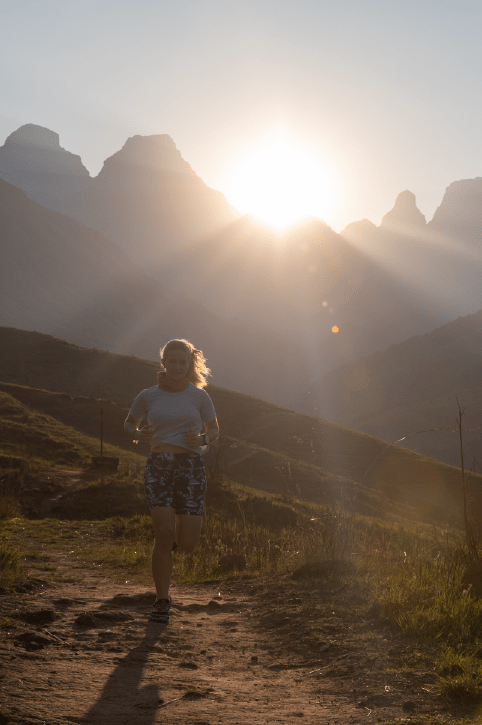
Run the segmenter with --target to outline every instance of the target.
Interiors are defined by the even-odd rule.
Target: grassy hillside
[[[313,502],[342,504],[355,510],[377,516],[395,515],[461,524],[463,497],[459,470],[366,435],[279,407],[261,400],[213,386],[208,387],[219,417],[223,440],[210,455],[219,457],[227,476],[235,482],[269,492],[297,496]],[[13,435],[5,434],[5,445],[40,456],[42,449],[54,448],[58,443],[45,445],[45,440],[62,440],[63,454],[56,460],[62,465],[84,461],[93,453],[98,454],[101,407],[104,415],[104,439],[108,445],[116,447],[117,455],[147,454],[148,450],[133,446],[123,435],[123,421],[129,406],[138,391],[155,383],[157,365],[149,361],[81,348],[47,336],[3,328],[0,337],[5,352],[0,363],[0,390],[10,402],[10,413],[2,414],[3,425],[8,432],[12,404],[19,406]],[[48,417],[50,427],[41,428]]]
[[[25,392],[31,393],[32,401],[58,397],[51,394],[13,386],[0,386],[0,457],[5,463],[12,459],[21,459],[27,462],[58,467],[89,467],[92,457],[100,455],[98,435],[88,435],[87,426],[77,426],[75,416],[71,416],[70,423],[64,422],[69,416],[64,413],[57,417],[52,410],[53,406],[38,404],[30,404],[29,397]],[[128,452],[107,442],[102,453],[107,456],[123,457],[134,462],[138,457],[134,451]]]
[[[467,596],[473,581],[465,577],[464,562],[480,557],[480,542],[474,548],[461,533],[400,519],[460,523],[461,496],[459,471],[371,437],[213,386],[209,388],[218,412],[224,438],[207,459],[210,483],[201,541],[194,553],[175,556],[174,579],[175,583],[217,581],[227,588],[260,593],[253,611],[261,614],[260,624],[278,638],[290,636],[287,652],[302,642],[312,653],[317,668],[321,651],[336,664],[350,654],[349,666],[333,673],[344,688],[342,677],[364,672],[363,696],[370,692],[386,694],[387,670],[403,698],[420,712],[429,712],[427,702],[443,712],[441,717],[423,716],[417,723],[445,724],[449,701],[452,716],[476,714],[482,700],[482,669],[480,661],[481,605],[477,597]],[[58,597],[63,582],[79,581],[85,569],[145,584],[149,576],[152,526],[142,493],[141,473],[145,451],[122,436],[122,425],[130,400],[141,387],[153,383],[157,367],[150,362],[83,349],[34,333],[18,333],[23,345],[5,352],[0,382],[0,587],[14,595],[39,582],[53,584]],[[87,468],[91,456],[99,453],[100,412],[103,408],[105,454],[118,456],[128,463],[115,475],[77,474],[45,467]],[[240,569],[223,573],[221,559],[234,553],[243,560]],[[11,619],[0,611],[0,628],[14,629]],[[324,667],[315,670],[325,679],[331,672]],[[279,493],[278,497],[256,492],[253,488]],[[342,505],[317,506],[310,502]],[[249,618],[250,631],[257,620]]]

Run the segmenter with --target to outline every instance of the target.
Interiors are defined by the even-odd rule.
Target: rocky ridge
[[[75,193],[86,186],[90,179],[90,174],[83,164],[80,157],[60,147],[59,135],[49,129],[32,124],[27,124],[14,131],[6,140],[4,146],[0,147],[0,177],[24,190],[31,199],[48,206],[55,206],[58,200]]]
[[[425,216],[420,211],[416,204],[416,196],[410,191],[406,190],[399,194],[391,211],[384,215],[381,225],[383,227],[400,229],[425,226],[426,222]]]

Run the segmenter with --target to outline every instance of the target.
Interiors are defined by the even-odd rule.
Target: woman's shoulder
[[[209,394],[207,392],[204,388],[200,388],[196,386],[191,383],[189,383],[188,387],[186,392],[194,393],[198,398],[209,398]]]
[[[155,385],[151,387],[144,389],[139,393],[137,397],[140,398],[140,397],[145,398],[151,398],[155,396],[161,392],[158,386],[156,385]]]
[[[210,411],[214,410],[214,406],[210,396],[207,391],[203,388],[198,388],[195,386],[190,386],[194,394],[190,397],[196,401],[196,405],[201,409],[205,411]]]

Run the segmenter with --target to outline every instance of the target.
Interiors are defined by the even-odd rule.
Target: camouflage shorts
[[[160,507],[167,507],[174,508],[177,514],[192,515],[202,515],[207,483],[202,458],[198,453],[151,453],[147,460],[144,475],[144,489],[149,509]]]

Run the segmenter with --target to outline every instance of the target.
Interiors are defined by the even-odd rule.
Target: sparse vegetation
[[[289,620],[291,611],[303,607],[311,641],[324,642],[318,623],[325,621],[327,611],[312,593],[320,588],[343,586],[349,598],[356,592],[364,592],[364,607],[369,617],[406,634],[413,641],[431,645],[432,668],[436,673],[436,680],[429,687],[453,703],[482,703],[482,603],[465,592],[460,585],[466,552],[462,535],[408,522],[397,524],[278,496],[261,496],[227,481],[218,481],[213,486],[200,545],[192,555],[179,553],[175,557],[175,579],[177,583],[229,578],[246,578],[271,591],[273,586],[288,592],[299,592],[300,598],[286,596],[285,619]],[[109,507],[99,509],[99,501],[107,501],[117,487],[138,497],[139,476],[123,472],[91,483],[77,491],[84,519],[64,516],[68,509],[63,508],[62,520],[22,520],[20,537],[18,524],[5,519],[4,530],[11,538],[3,539],[1,563],[4,583],[13,583],[20,569],[19,556],[11,543],[27,536],[56,548],[69,548],[77,557],[104,572],[128,578],[149,576],[152,541],[152,523],[146,513],[105,517]],[[246,568],[225,574],[219,571],[218,561],[224,554],[240,554],[246,559]],[[65,575],[59,575],[44,557],[27,552],[25,556],[32,559],[33,568],[55,581],[66,581]],[[74,572],[66,578],[76,582],[79,578]]]
[[[19,580],[21,569],[18,552],[16,548],[12,546],[8,538],[0,532],[0,589],[7,589],[14,585]]]

